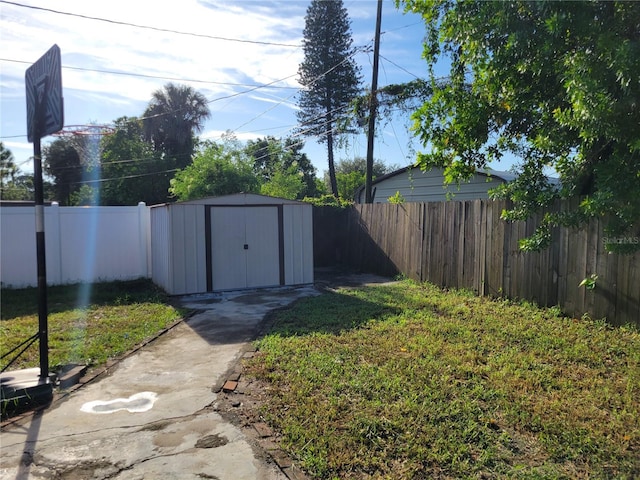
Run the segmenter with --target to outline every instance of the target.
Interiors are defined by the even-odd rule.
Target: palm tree
[[[173,157],[177,168],[184,168],[190,162],[194,149],[194,133],[201,131],[205,120],[210,117],[210,113],[205,96],[186,85],[178,85],[169,82],[161,89],[154,92],[143,116],[143,125],[145,139],[153,144],[155,149],[161,151],[167,155]]]

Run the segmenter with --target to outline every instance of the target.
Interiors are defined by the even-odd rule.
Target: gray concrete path
[[[241,357],[266,314],[299,298],[319,293],[313,286],[295,288],[283,288],[218,295],[189,296],[182,299],[184,306],[198,310],[196,314],[113,366],[107,374],[82,386],[38,414],[29,416],[4,428],[0,434],[0,479],[128,479],[211,479],[226,480],[259,479],[263,480],[284,479],[284,475],[239,429],[215,411],[216,396],[212,388]]]

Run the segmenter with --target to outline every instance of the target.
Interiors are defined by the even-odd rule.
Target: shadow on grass
[[[303,298],[288,307],[270,312],[266,319],[268,327],[266,335],[301,336],[317,333],[330,334],[338,334],[345,331],[358,328],[371,321],[398,314],[403,310],[397,306],[397,299],[392,298],[392,291],[382,288],[369,291],[367,301],[357,296],[337,292],[329,291],[320,296]]]
[[[47,299],[48,313],[58,313],[87,306],[80,304],[82,298],[89,296],[83,301],[89,305],[95,306],[114,305],[128,305],[150,301],[156,302],[160,301],[167,302],[168,300],[164,292],[147,279],[140,279],[128,281],[117,281],[89,284],[80,283],[71,285],[51,286],[47,287]],[[33,287],[18,289],[7,289],[3,288],[0,297],[0,319],[4,321],[19,317],[34,315],[38,315],[38,288]]]

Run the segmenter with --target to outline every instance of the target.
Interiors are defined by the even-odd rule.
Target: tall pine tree
[[[335,139],[348,119],[348,108],[359,92],[361,79],[360,71],[353,58],[356,50],[352,45],[350,25],[347,11],[341,0],[313,0],[306,12],[303,45],[304,59],[299,68],[299,81],[303,88],[298,100],[299,110],[297,114],[303,135],[317,137],[320,142],[327,144],[329,174],[331,189],[334,196],[338,197],[333,151]]]

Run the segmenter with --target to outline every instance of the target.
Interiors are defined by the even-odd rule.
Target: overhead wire
[[[300,130],[287,137],[293,139],[304,136],[308,136],[309,132],[330,124],[328,121],[306,129]],[[248,90],[225,96],[209,100],[208,103],[211,103],[240,95],[262,88],[264,86],[257,86]],[[239,129],[255,120],[277,106],[283,103],[291,97],[291,95],[281,102],[237,128],[230,132],[236,134]],[[121,161],[105,162],[104,166],[114,163],[125,163],[142,162],[146,163],[154,161],[153,159],[131,159]],[[174,170],[163,172],[155,172],[130,176],[126,176],[109,179],[103,179],[104,181],[111,180],[116,180],[120,178],[132,178],[157,174],[168,173]],[[318,76],[313,82],[317,81],[332,70],[340,66],[338,64],[326,72]],[[335,109],[328,113],[337,113],[350,107],[343,106]],[[323,112],[306,123],[313,121],[326,116],[327,112]],[[288,128],[285,132],[290,132],[303,125],[296,124]],[[323,134],[313,135],[310,136],[321,137],[326,135],[326,131]],[[305,144],[303,139],[293,145]],[[337,133],[338,129],[333,127],[332,131]],[[137,120],[143,119],[152,117],[143,117]],[[269,129],[278,128],[279,127],[273,127]],[[274,83],[282,80],[276,80]],[[269,87],[269,84],[264,85]],[[294,75],[285,78],[289,78]]]
[[[140,74],[129,74],[125,72],[110,71],[69,66],[66,66],[62,68],[84,71],[94,71],[100,73],[104,73],[135,76],[145,78],[159,78],[171,80],[202,83],[219,84],[233,86],[249,86],[250,88],[246,90],[208,100],[208,104],[246,94],[261,88],[271,87],[274,88],[287,88],[299,90],[299,88],[295,87],[276,86],[275,84],[286,80],[296,75],[291,75],[279,80],[260,85],[236,84],[232,83],[197,80],[183,79]],[[189,34],[191,33],[124,22],[61,11],[48,8],[31,6],[5,0],[0,0],[0,3],[4,3],[20,7],[29,8],[46,11],[57,14],[69,15],[92,20],[104,21],[110,23],[121,24],[139,28],[145,28],[178,34]],[[230,131],[235,132],[259,118],[291,98],[296,93],[294,93],[253,118]],[[179,109],[171,112],[164,112],[159,114],[143,117],[139,117],[138,120],[143,120],[168,115],[179,112]],[[320,75],[310,83],[317,81],[349,59],[347,58],[327,71]],[[205,35],[205,37],[233,41],[256,43],[249,41],[210,36]],[[366,47],[356,47],[352,55],[361,52],[366,52]],[[29,63],[24,61],[0,58],[0,60],[24,63]],[[256,42],[261,44],[284,45],[276,42]],[[16,138],[24,136],[22,135],[6,136],[1,138]],[[195,36],[202,36],[199,34],[192,34]],[[298,48],[302,45],[294,45]]]
[[[111,181],[124,180],[134,178],[146,177],[151,176],[177,172],[181,169],[170,169],[156,172],[150,172],[139,174],[135,174],[118,177],[108,178],[104,178],[88,180],[84,180],[73,182],[65,182],[64,185],[82,184],[95,183],[103,183]]]
[[[94,180],[72,183],[82,183],[104,181],[109,181],[121,179],[134,178],[165,173],[170,173],[179,170],[173,169],[165,171],[116,177],[109,179]],[[300,130],[287,137],[293,139],[298,137],[307,136],[312,131],[332,123],[332,121],[327,121],[302,130]],[[286,101],[294,95],[291,95],[275,105],[233,130],[228,130],[233,134],[237,134],[239,129],[272,110]],[[243,94],[248,93],[262,87],[261,85],[248,90],[225,96],[209,100],[207,103],[211,103]],[[309,120],[307,124],[313,121],[327,116],[327,114],[331,114],[346,110],[350,106],[342,106],[334,109],[330,112],[324,112]],[[150,162],[155,159],[132,159],[123,161],[105,162],[104,166],[115,163]],[[344,60],[316,77],[310,83],[316,82],[349,59],[345,58]],[[366,46],[357,48],[352,55],[354,55],[360,51],[366,51]],[[304,125],[297,124],[286,130],[289,132]],[[297,142],[293,145],[299,145],[304,144],[304,139]],[[335,126],[331,131],[336,133],[340,130]],[[326,133],[314,135],[311,136],[321,137],[327,134]],[[138,119],[152,118],[160,115],[144,117]],[[284,79],[290,78],[295,75],[290,75]],[[77,167],[67,167],[71,169]],[[278,82],[283,80],[275,80]]]
[[[226,99],[232,98],[264,88],[272,88],[300,90],[300,87],[277,86],[276,84],[287,80],[295,76],[295,74],[264,84],[249,84],[226,82],[218,82],[210,81],[158,76],[143,74],[112,71],[62,65],[62,68],[83,71],[121,75],[146,78],[152,78],[199,83],[215,84],[229,86],[245,86],[251,88],[242,91],[208,100],[207,103],[212,103]],[[275,108],[281,105],[295,95],[294,93],[253,118],[232,130],[234,132],[251,123]],[[383,59],[416,78],[421,78],[382,55],[379,56]],[[143,117],[139,117],[138,120],[154,118],[179,112],[179,109],[171,112],[166,112],[151,116]],[[318,80],[346,61],[347,59],[317,77],[312,83]],[[31,63],[26,61],[12,59],[0,58],[0,61],[5,61],[19,63]],[[20,135],[2,136],[3,139],[14,138],[20,138],[27,135],[22,134]],[[361,47],[357,47],[354,53],[367,52],[365,45]],[[1,3],[5,0],[0,0]]]
[[[310,80],[309,85],[313,85],[321,79],[346,62],[350,60],[350,58],[364,50],[365,52],[366,46],[361,47],[356,47],[350,55],[346,57],[340,62],[330,68],[326,71]],[[281,105],[295,95],[295,93],[290,95],[278,103],[270,107],[270,108],[249,120],[233,130],[231,131],[236,131],[252,122]],[[329,114],[331,112],[324,112],[324,113],[305,122],[307,124]],[[303,124],[299,126],[304,126],[304,122]]]
[[[286,77],[264,84],[252,86],[252,87],[242,91],[210,99],[205,103],[209,104],[243,95],[263,88],[271,88],[275,84],[285,81],[297,75],[293,74]],[[130,121],[137,121],[144,120],[166,116],[178,113],[184,109],[177,109],[169,112],[163,112],[158,114],[138,117]],[[21,135],[3,136],[0,139],[25,137],[26,133]]]
[[[49,8],[23,4],[6,0],[0,0],[0,3],[11,5],[19,7],[48,12],[56,14],[80,18],[90,20],[131,27],[181,35],[224,41],[262,45],[298,48],[302,48],[302,44],[292,44],[276,42],[258,41],[216,36],[191,32],[187,32],[164,28],[121,21],[75,13],[62,11]]]
[[[251,84],[228,82],[223,82],[207,80],[182,78],[180,77],[173,77],[117,71],[87,68],[67,65],[61,65],[62,69],[100,73],[126,76],[143,78],[156,79],[194,83],[210,84],[228,86],[255,87],[259,87],[266,86],[263,84]],[[4,58],[0,58],[1,61],[25,64],[33,64],[29,61]],[[296,90],[300,87],[286,86],[278,86],[271,84],[268,87],[278,89],[292,89]]]
[[[293,74],[286,77],[261,85],[255,86],[243,91],[237,92],[208,100],[206,103],[209,104],[223,100],[236,97],[242,95],[264,88],[270,87],[273,84],[279,83],[289,79],[295,76],[297,74]],[[138,117],[137,120],[145,120],[153,118],[156,118],[173,114],[178,113],[185,109],[183,108],[157,114],[148,116]]]
[[[138,174],[125,175],[117,177],[105,178],[90,180],[86,180],[74,182],[65,182],[65,184],[105,183],[104,182],[128,179],[176,172],[181,169],[170,169],[156,172],[150,172]],[[117,160],[105,162],[101,162],[101,167],[107,167],[111,165],[118,164],[132,163],[141,164],[156,162],[159,159],[153,158],[144,158],[140,159],[135,159]],[[63,166],[51,170],[60,171],[81,168],[83,166]],[[289,138],[294,139],[307,133],[302,131],[289,137]],[[293,143],[293,146],[298,146],[304,143],[304,139]],[[266,157],[269,154],[266,154],[261,157],[258,157],[254,160],[259,160]],[[337,132],[337,127],[332,130]]]
[[[199,83],[219,84],[224,85],[250,87],[249,89],[208,100],[207,104],[244,95],[262,88],[276,88],[301,90],[299,87],[278,86],[274,84],[285,81],[295,76],[295,74],[266,84],[256,85],[226,82],[217,82],[185,79],[103,70],[69,66],[63,66],[63,68],[82,71],[93,71],[100,73],[135,76],[145,78],[156,78],[179,81]],[[294,45],[275,42],[260,42],[198,34],[124,22],[114,21],[108,19],[64,12],[47,8],[31,6],[4,0],[0,0],[0,3],[9,4],[20,7],[36,9],[64,15],[76,16],[82,18],[129,26],[137,28],[143,28],[177,34],[208,38],[218,40],[235,41],[245,43],[252,43],[293,47],[299,47],[303,45]],[[239,126],[230,132],[236,133],[243,127],[249,124],[290,99],[296,93],[293,93],[265,111]],[[329,122],[295,132],[290,138],[300,137],[307,134],[313,130],[329,123]],[[416,78],[420,78],[382,55],[382,58]],[[141,117],[136,120],[142,120],[178,112],[181,110],[145,117]],[[316,78],[314,82],[318,80],[340,65],[338,64]],[[354,49],[354,54],[367,51],[365,46]],[[291,127],[286,131],[290,132],[305,125],[298,124]],[[121,177],[125,178],[132,178],[139,176],[151,175],[164,172]],[[3,61],[11,61],[21,63],[30,63],[17,60],[0,58]],[[5,136],[4,138],[17,138],[25,135]],[[334,110],[334,112],[344,110],[345,106]],[[321,118],[327,114],[323,113],[316,118]],[[128,160],[123,162],[142,161],[140,160]],[[412,25],[408,25],[400,28],[405,28]],[[106,181],[111,179],[103,179]]]
[[[391,127],[393,134],[395,140],[401,153],[402,157],[406,158],[406,156],[404,152],[404,150],[400,144],[397,133],[395,129],[394,123],[392,118],[389,118],[388,123]],[[381,67],[384,73],[386,79],[388,79],[387,72],[384,63],[383,64],[382,62]],[[383,136],[383,142],[384,140],[384,134]]]
[[[45,11],[57,14],[72,16],[92,20],[101,21],[109,23],[129,26],[137,28],[147,29],[176,34],[207,38],[211,39],[265,45],[281,46],[301,48],[302,45],[295,45],[276,42],[254,41],[185,32],[180,31],[118,21],[56,10],[50,8],[38,7],[5,0],[0,0],[0,3],[26,8]],[[84,67],[62,66],[62,68],[83,71],[89,71],[119,75],[125,75],[144,78],[155,78],[187,82],[215,84],[221,85],[251,87],[246,90],[208,100],[208,104],[227,99],[236,97],[263,88],[277,88],[298,90],[298,87],[281,86],[275,85],[295,76],[295,74],[266,84],[247,84],[227,82],[218,82],[199,80],[177,78],[103,70],[83,68]],[[175,110],[171,112],[164,112],[160,114],[144,117],[140,117],[136,120],[143,120],[177,113],[181,110]],[[1,61],[21,63],[32,63],[26,61],[11,59],[0,58]],[[10,136],[2,136],[1,138],[20,138],[27,135],[12,135]]]
[[[401,70],[410,75],[411,75],[417,79],[420,79],[420,77],[411,72],[410,71],[391,60],[387,58],[381,54],[379,54],[379,57],[390,63]]]

